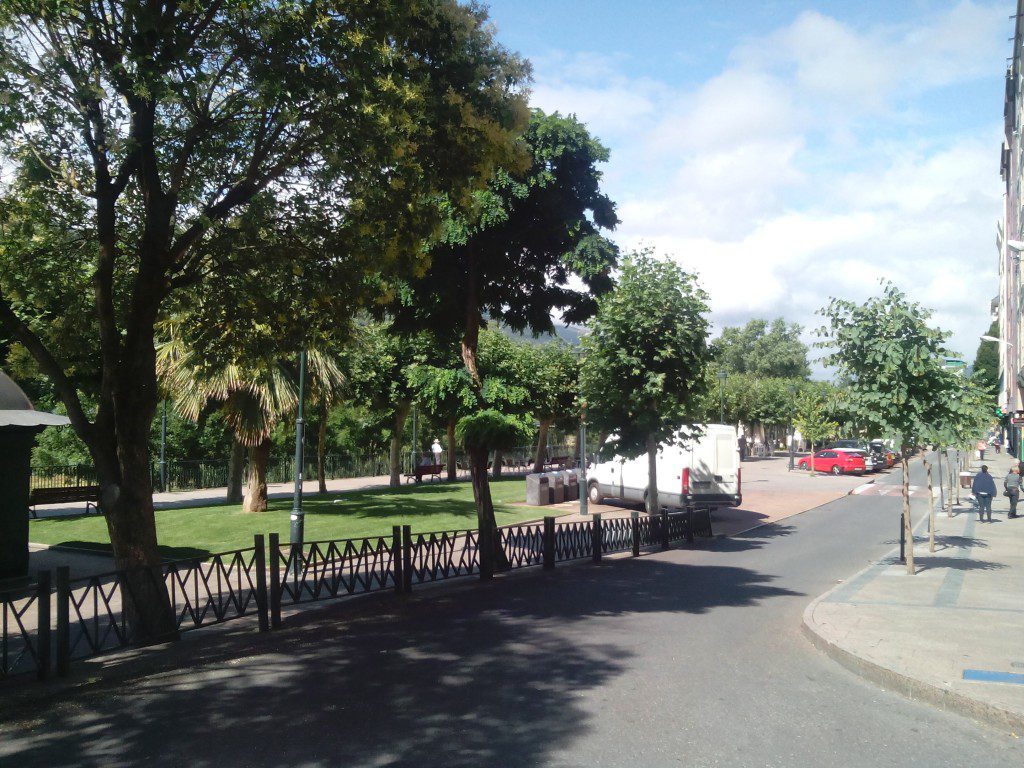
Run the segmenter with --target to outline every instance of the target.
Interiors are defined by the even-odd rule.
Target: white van
[[[658,503],[664,507],[683,507],[688,503],[716,506],[738,506],[742,503],[740,458],[736,428],[728,425],[710,424],[704,426],[704,435],[695,442],[660,446],[657,461]],[[648,484],[648,458],[646,453],[632,460],[617,456],[610,460],[588,466],[587,477],[589,500],[596,504],[605,499],[645,502]]]

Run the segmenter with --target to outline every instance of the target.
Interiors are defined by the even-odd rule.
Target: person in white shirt
[[[435,465],[441,465],[441,458],[443,449],[438,439],[435,438],[431,447],[432,452],[434,457],[434,461]]]

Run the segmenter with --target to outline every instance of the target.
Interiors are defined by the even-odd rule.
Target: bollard
[[[281,628],[281,606],[282,594],[280,572],[280,548],[279,533],[269,533],[270,594],[270,608],[271,628],[276,629]]]
[[[661,546],[662,550],[669,550],[669,523],[667,510],[663,509],[660,516],[661,524]]]
[[[39,680],[45,680],[49,677],[51,662],[51,597],[52,575],[49,570],[39,570],[37,577],[37,676]]]
[[[546,571],[555,568],[555,518],[550,516],[546,516],[543,521],[544,525],[543,534],[543,567]]]
[[[56,662],[56,669],[58,676],[64,677],[68,675],[70,671],[71,650],[70,645],[70,570],[68,566],[61,566],[56,569],[56,603],[57,607]]]
[[[592,562],[597,563],[601,562],[603,543],[603,534],[601,516],[598,512],[592,515]]]
[[[259,631],[264,632],[269,631],[268,602],[266,579],[266,553],[264,537],[262,534],[254,534],[254,560],[256,571],[256,582],[255,597],[258,614]]]
[[[632,551],[632,557],[639,557],[640,551],[639,513],[633,510],[631,513]]]

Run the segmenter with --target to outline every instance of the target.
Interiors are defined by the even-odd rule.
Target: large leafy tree
[[[650,252],[640,252],[625,261],[617,288],[599,300],[599,308],[592,325],[592,333],[585,338],[581,390],[590,419],[600,431],[612,434],[609,447],[621,455],[635,457],[647,452],[649,473],[647,505],[649,513],[659,512],[656,460],[660,444],[695,438],[701,434],[701,398],[707,385],[706,370],[712,358],[707,341],[709,332],[707,296],[693,277],[673,263],[655,258]]]
[[[976,377],[976,381],[994,394],[998,392],[999,384],[999,353],[998,342],[982,340],[978,346],[973,366],[973,370]],[[992,322],[986,334],[994,338],[999,338],[999,324],[997,320]]]
[[[950,402],[952,379],[942,363],[949,353],[946,347],[947,334],[929,325],[930,312],[907,296],[893,284],[886,282],[880,295],[860,304],[833,298],[821,312],[827,323],[817,331],[822,338],[821,346],[829,350],[823,361],[848,381],[844,391],[844,406],[871,434],[900,435],[902,442],[904,525],[908,541],[913,541],[910,514],[908,450],[920,437],[929,433],[935,424],[943,421]],[[914,573],[913,550],[910,546],[907,559],[909,572]]]
[[[713,347],[721,367],[731,374],[748,374],[761,378],[806,378],[810,372],[807,358],[808,348],[800,339],[802,328],[796,324],[787,324],[781,316],[770,323],[763,319],[752,319],[743,327],[725,327],[720,337],[713,342]]]
[[[548,433],[552,426],[572,428],[578,409],[580,365],[576,350],[561,341],[553,341],[541,345],[531,346],[526,350],[529,360],[527,387],[532,412],[538,423],[538,433],[534,461],[534,472],[542,472]]]
[[[618,225],[614,204],[601,189],[602,173],[597,166],[608,159],[608,152],[576,118],[534,111],[522,142],[529,154],[525,165],[504,165],[490,179],[486,189],[477,194],[472,216],[453,211],[445,225],[443,242],[431,250],[432,266],[421,278],[402,287],[394,311],[403,328],[458,328],[461,335],[461,355],[482,408],[486,401],[478,358],[479,336],[489,317],[518,331],[553,332],[552,312],[558,312],[566,323],[579,323],[595,312],[595,297],[612,288],[611,271],[617,261],[617,248],[601,233]],[[486,472],[472,471],[481,538],[497,529],[488,490],[478,485],[487,482]],[[490,435],[518,435],[519,424],[510,424],[507,431],[497,430],[490,421],[486,429],[470,430],[474,448],[470,456],[486,456],[482,443]]]
[[[420,243],[438,227],[437,198],[459,207],[496,164],[508,164],[512,145],[526,118],[518,87],[527,73],[523,64],[495,44],[484,11],[448,0],[328,0],[316,3],[220,0],[204,4],[159,0],[12,0],[0,6],[0,159],[11,182],[3,190],[0,242],[0,325],[33,355],[62,398],[74,429],[88,447],[96,466],[116,563],[125,568],[159,564],[150,487],[148,437],[159,395],[155,371],[154,327],[168,301],[183,289],[221,280],[235,269],[232,229],[266,199],[253,226],[287,239],[319,224],[325,241],[307,252],[297,241],[291,251],[296,273],[335,275],[324,254],[354,253],[363,257],[339,286],[418,258]],[[140,642],[174,634],[174,621],[162,582],[132,570],[128,609]],[[260,296],[273,298],[281,289],[267,281]],[[84,405],[82,390],[94,396],[95,412]]]

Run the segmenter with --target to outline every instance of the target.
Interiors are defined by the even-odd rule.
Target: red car
[[[835,475],[846,474],[862,474],[866,471],[864,457],[856,453],[833,450],[823,450],[815,453],[813,459],[815,472],[830,472]],[[798,465],[800,470],[809,470],[811,463],[810,456],[800,459]]]

